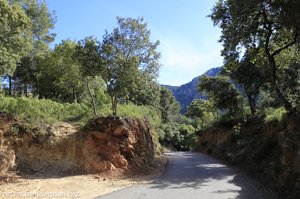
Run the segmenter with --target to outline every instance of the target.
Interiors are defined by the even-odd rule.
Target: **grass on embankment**
[[[93,117],[92,110],[88,105],[81,103],[61,103],[57,102],[47,99],[42,99],[23,97],[9,97],[0,95],[0,111],[8,114],[11,116],[27,123],[35,125],[41,123],[52,124],[59,121],[68,122],[74,122],[84,124]],[[141,119],[148,119],[153,126],[159,126],[160,122],[160,118],[158,112],[154,108],[146,106],[137,106],[133,104],[120,104],[118,107],[118,115],[124,117],[129,117]],[[111,115],[110,103],[101,107],[97,107],[97,115],[102,116],[107,116]]]

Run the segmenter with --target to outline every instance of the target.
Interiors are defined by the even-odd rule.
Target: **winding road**
[[[157,180],[151,183],[133,186],[98,198],[105,199],[184,199],[257,199],[272,198],[271,196],[257,188],[254,182],[250,180],[244,175],[223,164],[219,161],[207,155],[198,153],[186,152],[174,152],[166,154],[169,160],[169,162],[165,174]]]

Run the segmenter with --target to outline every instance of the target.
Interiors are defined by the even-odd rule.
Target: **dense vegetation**
[[[210,125],[212,121],[224,120],[234,118],[241,118],[245,119],[251,115],[266,115],[267,120],[281,118],[280,114],[287,112],[289,114],[297,114],[300,109],[300,77],[299,22],[300,4],[295,1],[253,1],[219,0],[214,7],[210,16],[215,25],[219,26],[222,31],[220,41],[223,45],[222,54],[224,58],[224,63],[221,74],[216,77],[210,77],[203,75],[200,79],[198,87],[199,91],[207,96],[207,102],[197,100],[192,102],[188,109],[189,114],[203,120],[205,114],[212,113],[214,118],[207,122],[206,126]]]
[[[219,0],[214,7],[211,14],[209,16],[215,24],[221,28],[222,32],[220,41],[223,45],[222,54],[224,58],[224,62],[221,73],[217,76],[211,76],[207,74],[202,75],[197,81],[197,87],[198,95],[191,90],[192,85],[195,80],[188,84],[190,87],[182,86],[183,90],[177,87],[169,87],[177,97],[179,89],[184,97],[178,98],[185,103],[186,96],[196,96],[187,108],[186,115],[190,117],[195,128],[202,130],[215,125],[225,124],[230,120],[246,121],[250,117],[264,117],[266,121],[277,120],[281,120],[284,114],[293,115],[298,114],[300,109],[300,73],[299,22],[300,4],[295,1],[251,1]]]
[[[117,17],[116,27],[110,32],[106,31],[101,40],[92,35],[77,41],[63,40],[51,49],[50,45],[54,40],[56,35],[52,31],[55,25],[56,19],[54,12],[50,12],[45,1],[31,0],[0,0],[1,29],[0,34],[0,73],[1,79],[0,110],[9,114],[30,125],[36,125],[49,124],[60,121],[85,123],[91,118],[97,115],[107,116],[111,114],[115,116],[132,117],[149,120],[158,139],[167,146],[178,149],[190,149],[195,138],[195,128],[190,125],[192,121],[179,114],[180,107],[170,91],[160,87],[157,81],[160,65],[159,60],[160,54],[157,50],[160,41],[150,42],[150,32],[143,18],[127,18]]]
[[[263,90],[276,101],[278,106],[284,106],[290,112],[299,111],[299,94],[295,94],[299,89],[299,19],[298,17],[300,9],[299,2],[290,0],[292,1],[220,1],[214,7],[210,16],[214,23],[222,29],[222,35],[220,40],[224,47],[222,52],[225,62],[224,71],[242,86],[244,92],[247,97],[253,114],[256,112],[256,99],[259,95],[259,91]]]
[[[56,37],[52,31],[56,21],[55,14],[49,11],[45,2],[36,0],[0,0],[0,53],[1,99],[0,106],[1,110],[26,121],[37,123],[42,122],[51,123],[57,121],[85,122],[94,115],[115,115],[145,118],[150,120],[160,142],[169,147],[179,150],[190,150],[196,141],[195,131],[211,126],[216,122],[232,118],[245,118],[249,115],[266,114],[268,120],[281,117],[282,113],[294,114],[300,111],[300,98],[299,21],[300,5],[295,1],[251,1],[221,0],[216,3],[210,16],[213,22],[223,30],[220,41],[223,45],[224,66],[220,75],[220,69],[216,68],[192,82],[181,87],[160,86],[157,81],[160,66],[158,49],[159,41],[151,42],[150,32],[143,18],[127,18],[117,17],[116,27],[110,32],[106,32],[100,40],[92,35],[77,41],[63,40],[53,48],[49,47]]]

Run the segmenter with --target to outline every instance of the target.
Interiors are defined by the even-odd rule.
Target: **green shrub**
[[[149,121],[152,127],[156,128],[160,126],[161,120],[159,111],[153,107],[149,106],[138,106],[131,103],[127,103],[129,104],[119,104],[117,108],[117,115],[123,117],[130,117],[140,119],[145,119]],[[101,116],[107,116],[112,114],[111,106],[112,105],[108,104],[99,108],[98,107],[97,113]]]
[[[88,106],[82,103],[61,103],[57,102],[47,99],[42,99],[22,97],[9,97],[0,95],[0,111],[5,112],[19,119],[24,120],[30,123],[53,123],[59,121],[68,121],[85,123],[89,119],[93,116],[91,107]],[[131,117],[139,119],[147,119],[153,128],[159,127],[160,123],[161,123],[159,111],[152,107],[146,106],[138,106],[130,103],[128,104],[120,104],[118,107],[118,115],[124,117]],[[106,104],[105,105],[101,104],[101,105],[97,107],[97,113],[102,116],[107,116],[111,114],[111,109],[110,105]]]
[[[265,119],[266,122],[275,121],[273,120],[281,121],[282,118],[284,114],[288,113],[287,112],[284,107],[281,107],[277,108],[269,108],[265,109],[266,118]]]
[[[170,123],[166,123],[161,125],[159,130],[158,131],[159,141],[160,139],[161,144],[169,148],[178,150],[182,150],[187,151],[185,150],[190,150],[196,145],[197,141],[197,137],[195,133],[195,128],[191,125],[186,124]]]
[[[0,110],[9,114],[19,119],[24,120],[30,123],[52,123],[58,121],[85,121],[91,116],[89,108],[86,105],[77,103],[69,104],[71,103],[60,103],[52,101],[53,100],[43,99],[30,98],[22,97],[10,97],[0,96]]]

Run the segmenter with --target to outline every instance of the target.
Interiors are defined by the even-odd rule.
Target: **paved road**
[[[169,161],[165,174],[157,180],[149,184],[136,185],[98,198],[105,199],[184,199],[252,199],[271,198],[270,196],[266,195],[254,186],[255,183],[247,179],[247,177],[237,172],[223,164],[219,161],[209,156],[203,154],[188,152],[173,152],[167,154]]]

